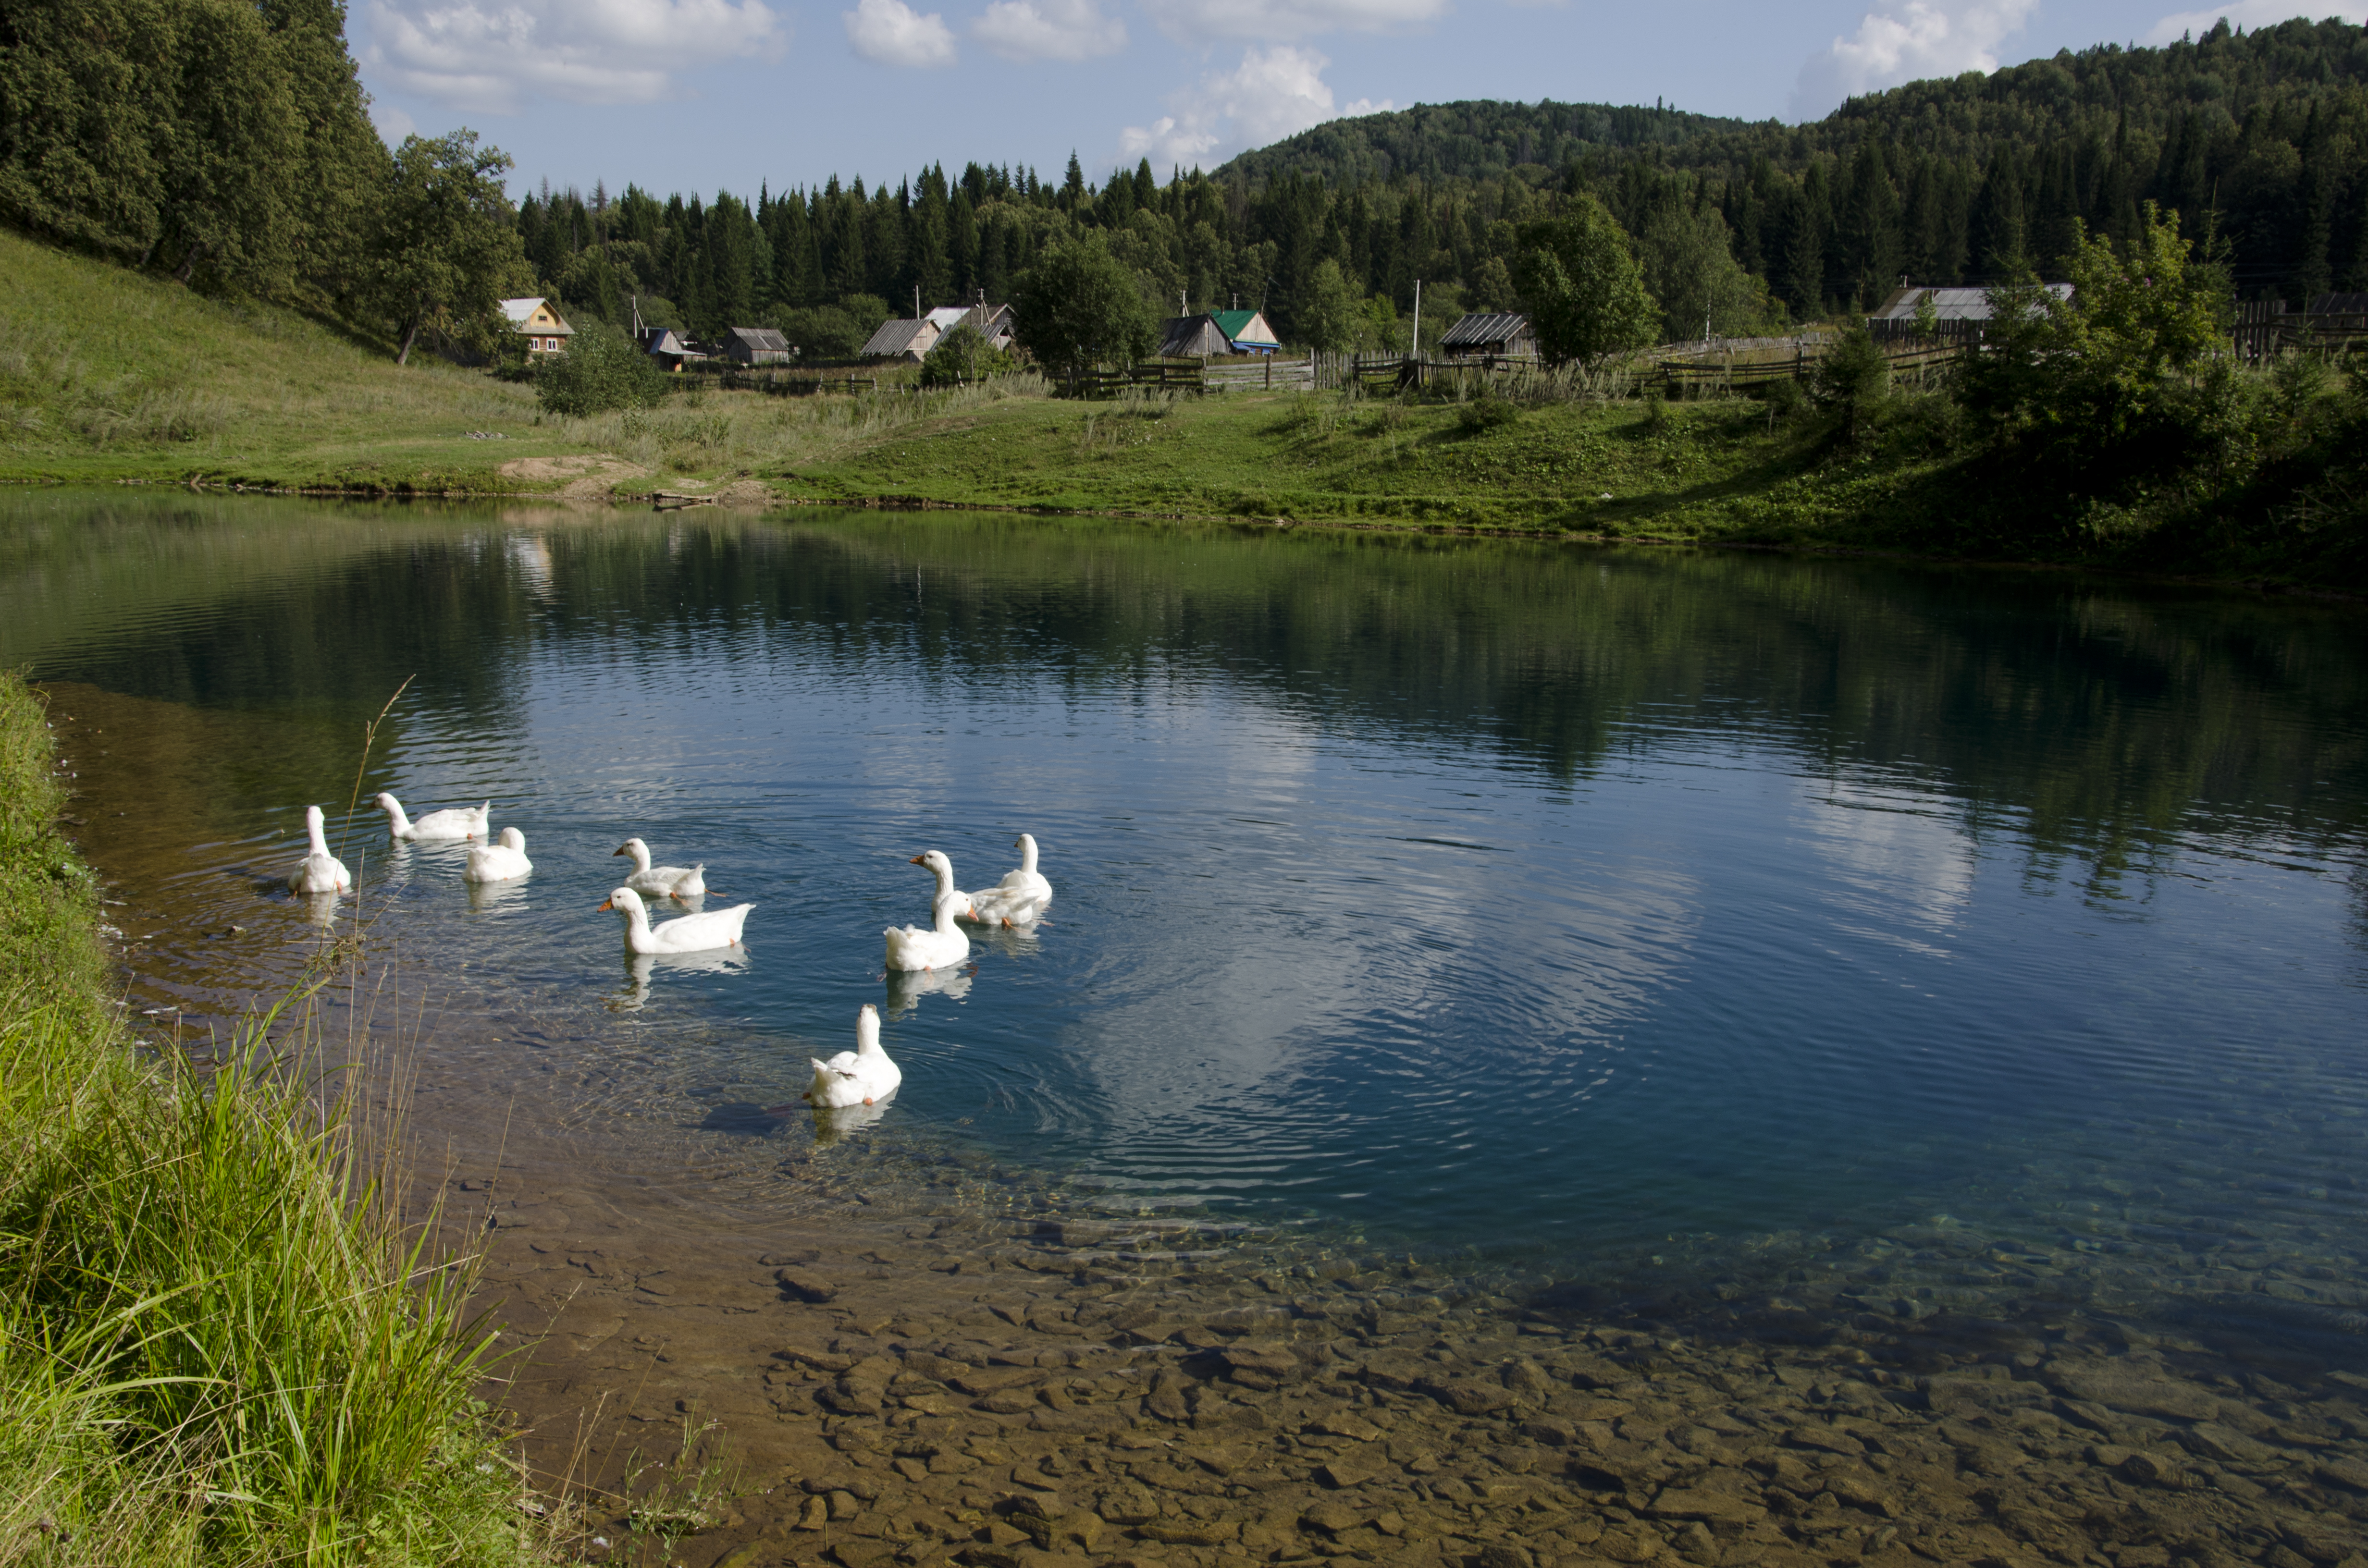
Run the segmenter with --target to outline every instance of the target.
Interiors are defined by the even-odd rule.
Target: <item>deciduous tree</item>
[[[375,298],[400,342],[396,360],[403,363],[422,333],[431,331],[460,347],[485,352],[507,328],[497,305],[512,290],[528,292],[533,282],[499,177],[513,161],[497,148],[479,146],[476,133],[464,129],[437,139],[409,136],[395,153],[393,177],[373,244]]]
[[[1645,287],[1625,233],[1598,199],[1582,192],[1569,199],[1564,217],[1525,224],[1518,231],[1514,277],[1538,336],[1543,356],[1551,362],[1593,364],[1608,355],[1652,342],[1659,312]]]

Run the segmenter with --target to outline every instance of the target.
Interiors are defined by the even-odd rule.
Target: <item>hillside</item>
[[[493,488],[498,461],[564,448],[539,433],[530,390],[422,357],[404,368],[380,345],[359,342],[295,311],[258,301],[207,297],[169,280],[97,261],[0,229],[0,478],[94,480],[217,476],[250,483],[324,487]],[[471,438],[479,430],[505,432],[500,442]]]
[[[1256,185],[1283,174],[1315,177],[1339,187],[1406,177],[1429,181],[1494,178],[1523,165],[1555,170],[1599,152],[1616,153],[1640,149],[1672,149],[1706,136],[1748,134],[1748,121],[1656,107],[1478,100],[1414,108],[1332,121],[1235,158],[1215,172],[1219,181],[1244,180]]]

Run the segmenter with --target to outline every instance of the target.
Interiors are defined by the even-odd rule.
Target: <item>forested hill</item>
[[[1487,179],[1530,165],[1537,177],[1584,163],[1601,175],[1630,160],[1736,179],[1761,159],[1796,176],[1819,157],[1847,158],[1870,139],[1899,151],[1979,164],[2001,149],[2021,154],[2069,139],[2109,146],[2126,138],[2124,158],[2150,161],[2173,141],[2188,158],[2205,142],[2238,135],[2252,117],[2305,114],[2311,104],[2368,85],[2368,30],[2338,23],[2296,22],[2245,33],[2222,23],[2200,39],[2143,50],[2108,44],[1984,74],[1916,82],[1851,100],[1823,119],[1796,126],[1696,114],[1668,107],[1479,101],[1424,106],[1330,122],[1231,160],[1216,176],[1257,185],[1285,173],[1344,187],[1405,177],[1433,181]]]
[[[1522,165],[1556,170],[1598,150],[1614,153],[1639,147],[1668,148],[1714,133],[1739,134],[1751,130],[1747,121],[1681,111],[1675,108],[1478,100],[1391,111],[1332,121],[1232,160],[1216,172],[1221,182],[1238,178],[1256,185],[1282,173],[1312,177],[1340,187],[1407,176],[1430,181],[1497,176]]]

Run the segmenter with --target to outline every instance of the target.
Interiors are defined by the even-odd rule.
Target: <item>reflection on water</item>
[[[359,883],[348,909],[428,987],[422,1028],[453,1127],[509,1114],[616,1173],[721,1168],[733,1203],[806,1201],[812,1119],[770,1117],[860,1002],[881,1002],[906,1087],[828,1163],[841,1187],[939,1203],[951,1180],[1042,1180],[1113,1212],[1192,1209],[1557,1280],[1587,1301],[1649,1299],[1775,1334],[1785,1321],[1998,1303],[2076,1278],[2141,1313],[2216,1315],[2340,1337],[2344,1302],[2224,1289],[2200,1259],[2232,1238],[2340,1273],[2367,1250],[2362,989],[2368,676],[2357,613],[2045,577],[1769,559],[953,517],[562,517],[55,496],[12,497],[0,514],[0,656],[54,684],[88,799],[81,832],[142,918],[126,927],[143,994],[219,1014],[297,971],[313,937],[252,891],[320,802]],[[916,917],[911,854],[934,846],[984,881],[1021,830],[1036,835],[1060,902],[1038,929],[979,931],[962,971],[882,977],[877,932]],[[636,834],[756,905],[742,954],[627,962],[600,902]],[[389,844],[375,812],[344,813],[381,788],[428,803],[486,799],[535,846],[531,881],[470,890],[455,846]],[[1884,1290],[1818,1271],[1859,1245],[1886,1249]],[[359,782],[359,726],[416,675]]]

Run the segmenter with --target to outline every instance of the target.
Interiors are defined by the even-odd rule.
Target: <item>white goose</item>
[[[345,864],[330,853],[325,840],[324,813],[319,806],[308,806],[306,817],[310,853],[289,876],[286,882],[293,893],[311,895],[333,893],[349,890],[353,881]]]
[[[703,863],[689,869],[671,867],[653,867],[650,850],[643,839],[633,836],[613,852],[615,856],[630,856],[635,866],[625,884],[638,893],[684,900],[705,895],[707,889],[703,880]]]
[[[955,924],[955,915],[967,905],[966,896],[955,888],[950,859],[940,851],[930,850],[913,858],[909,863],[925,866],[935,873],[938,886],[933,901],[933,924],[931,927],[906,926],[885,928],[885,964],[890,971],[920,971],[951,967],[969,956],[970,941]]]
[[[627,947],[637,955],[695,952],[739,945],[744,924],[753,903],[687,915],[652,926],[641,897],[629,887],[617,887],[598,910],[620,912],[625,919]]]
[[[533,866],[525,852],[525,840],[522,832],[514,826],[503,829],[499,844],[489,846],[472,845],[467,850],[463,873],[464,881],[474,883],[491,883],[524,878],[531,873]]]
[[[901,1083],[901,1071],[880,1045],[880,1017],[874,1006],[866,1003],[859,1013],[857,1051],[841,1052],[827,1061],[810,1057],[814,1074],[813,1084],[801,1096],[818,1110],[877,1105],[894,1096]]]
[[[978,922],[1013,926],[1034,922],[1053,900],[1053,886],[1038,870],[1038,846],[1031,835],[1022,833],[1014,844],[1022,853],[1021,867],[1010,871],[993,888],[966,895],[965,917]]]
[[[416,821],[409,819],[398,800],[391,792],[380,792],[373,802],[388,814],[391,837],[416,841],[445,841],[485,837],[489,832],[490,801],[477,808],[449,808],[427,813]]]

